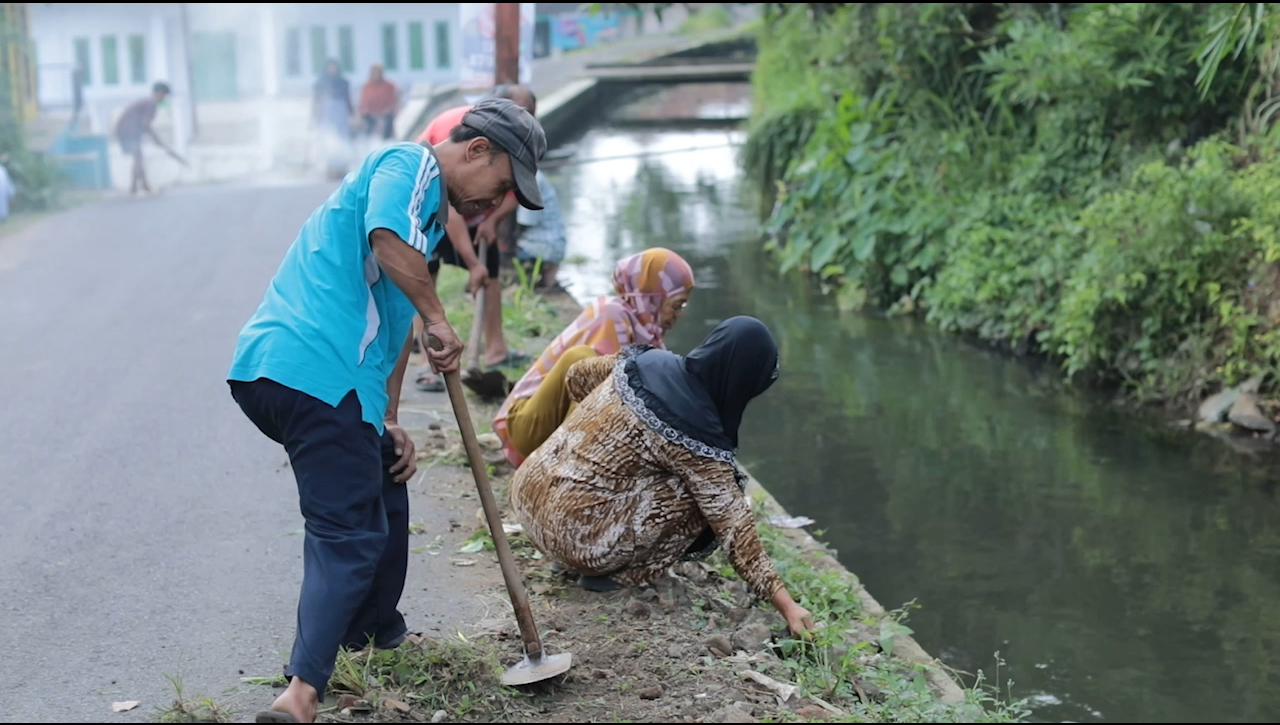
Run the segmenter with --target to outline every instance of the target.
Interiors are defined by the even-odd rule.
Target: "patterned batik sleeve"
[[[566,373],[566,383],[571,399],[576,402],[581,402],[596,389],[599,385],[610,377],[617,358],[616,354],[583,359],[573,364]]]
[[[773,596],[783,585],[758,536],[750,504],[738,484],[735,465],[695,454],[679,444],[664,440],[657,453],[665,459],[665,464],[685,481],[690,493],[719,540],[736,572],[762,600],[771,601]]]

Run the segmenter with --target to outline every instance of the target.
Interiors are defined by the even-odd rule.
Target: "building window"
[[[319,76],[325,71],[328,54],[327,47],[327,38],[326,29],[322,26],[311,26],[311,58],[312,74]]]
[[[392,23],[386,23],[382,27],[383,63],[385,70],[393,71],[398,69],[398,54],[396,25]]]
[[[84,85],[89,85],[91,76],[90,42],[88,38],[76,38],[74,41],[74,50],[76,66],[81,71]]]
[[[436,66],[440,69],[448,69],[451,64],[450,33],[449,24],[447,21],[436,21],[435,26],[436,56]]]
[[[421,70],[425,68],[424,27],[422,22],[412,22],[408,24],[409,68],[412,70]]]
[[[287,75],[295,77],[302,74],[302,49],[301,32],[299,28],[293,27],[286,30],[285,45],[285,67]]]
[[[145,45],[145,36],[137,35],[131,35],[128,39],[128,46],[130,65],[130,79],[133,84],[146,84],[147,76]]]
[[[118,47],[117,38],[113,36],[104,36],[101,41],[103,68],[103,84],[108,85],[119,85]]]
[[[351,73],[355,70],[354,47],[354,38],[352,26],[339,26],[338,31],[339,57],[342,68],[347,73]]]

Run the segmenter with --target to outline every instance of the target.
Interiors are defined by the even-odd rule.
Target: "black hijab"
[[[631,386],[656,416],[669,426],[703,444],[731,452],[737,450],[739,425],[748,402],[766,391],[778,377],[779,352],[771,333],[761,321],[746,315],[727,319],[715,327],[701,345],[683,357],[664,350],[649,349],[634,357],[635,374],[631,376]]]

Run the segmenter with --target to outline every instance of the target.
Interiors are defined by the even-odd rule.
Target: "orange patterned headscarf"
[[[658,246],[620,260],[615,267],[613,280],[616,296],[601,297],[589,304],[570,325],[555,338],[515,386],[494,419],[493,429],[503,442],[507,458],[516,467],[523,459],[510,444],[507,431],[507,420],[510,407],[515,401],[530,398],[566,350],[581,345],[589,345],[600,355],[616,354],[626,345],[640,343],[666,349],[659,317],[662,305],[667,297],[692,290],[695,280],[690,265],[673,251]]]

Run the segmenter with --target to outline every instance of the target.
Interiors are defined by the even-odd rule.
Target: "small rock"
[[[445,722],[448,717],[448,713],[443,710],[438,710],[433,713],[431,719],[431,723],[440,723]]]
[[[759,623],[753,623],[740,628],[733,636],[731,641],[734,648],[750,653],[759,652],[772,637],[770,630],[766,625]]]
[[[624,611],[628,614],[635,617],[644,619],[649,617],[651,613],[651,609],[648,604],[637,599],[633,599],[625,606]]]
[[[746,621],[751,613],[751,610],[746,608],[732,608],[727,614],[729,622],[734,625],[739,625]]]
[[[732,705],[715,711],[707,720],[707,722],[716,723],[757,723],[760,721],[743,710],[739,705]]]
[[[874,685],[860,680],[854,679],[852,683],[859,698],[866,704],[870,704],[882,700],[882,694],[880,689]]]
[[[441,430],[441,424],[434,422],[428,424],[428,430],[437,431]]]
[[[383,707],[394,712],[404,713],[408,713],[410,709],[409,705],[399,700],[387,698],[381,701]]]
[[[714,635],[706,639],[704,643],[708,650],[715,656],[721,658],[732,656],[733,652],[733,645],[729,639],[722,635]]]
[[[706,625],[706,629],[711,630],[717,629],[720,625],[718,618],[713,614],[709,614]]]
[[[661,685],[654,685],[643,688],[636,693],[641,699],[648,700],[655,700],[660,698],[664,695],[664,691]]]
[[[813,705],[807,705],[794,710],[796,716],[808,721],[819,720],[826,720],[831,717],[831,713],[819,706]]]
[[[354,707],[358,700],[354,695],[348,694],[342,694],[337,698],[336,705],[337,709],[342,710],[348,709]]]
[[[1229,389],[1220,392],[1203,401],[1198,408],[1197,417],[1201,422],[1214,423],[1222,421],[1240,394],[1236,389]]]
[[[661,594],[654,588],[644,588],[637,594],[637,598],[642,601],[651,602],[656,602],[660,600]]]
[[[616,673],[610,669],[598,669],[593,670],[591,674],[596,679],[612,679],[617,677]]]
[[[682,659],[684,652],[684,647],[680,645],[673,645],[668,648],[668,657],[672,659]]]
[[[1275,423],[1260,411],[1258,396],[1254,393],[1242,393],[1236,399],[1230,409],[1228,416],[1230,422],[1247,430],[1269,433],[1275,430]]]
[[[676,567],[676,571],[696,585],[704,584],[709,578],[705,569],[697,562],[683,562]]]
[[[623,652],[624,657],[632,658],[639,657],[642,652],[641,648],[635,644],[630,644]]]

